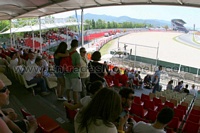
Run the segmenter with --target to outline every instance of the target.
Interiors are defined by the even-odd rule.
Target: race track
[[[158,47],[158,43],[159,45],[158,59],[161,60],[180,64],[197,68],[200,68],[199,55],[200,57],[200,49],[189,46],[191,45],[186,45],[177,41],[174,40],[175,37],[187,38],[185,40],[183,39],[182,41],[186,41],[186,43],[188,43],[192,45],[197,45],[191,41],[193,40],[190,40],[191,36],[187,36],[186,37],[184,33],[168,32],[135,32],[137,33],[132,33],[122,37],[120,37],[119,42],[122,42],[136,44],[154,47]],[[136,55],[156,59],[156,55],[157,49],[140,47],[141,46],[137,46],[136,51]],[[110,50],[119,48],[118,47],[118,41],[116,40],[114,44],[110,47]],[[127,49],[132,49],[132,53],[134,56],[135,50],[135,46],[133,45],[129,45],[128,44]],[[119,45],[122,50],[123,50],[124,45],[125,44],[121,43]]]

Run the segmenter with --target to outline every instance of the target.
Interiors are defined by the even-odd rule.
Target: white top
[[[88,69],[88,65],[89,61],[85,56],[85,58],[85,62],[83,58],[84,58],[84,57],[81,57],[80,55],[80,62],[81,66],[80,73],[80,78],[85,78],[89,77],[90,73]]]
[[[141,121],[141,122],[136,123],[133,128],[133,132],[136,133],[167,133],[163,130],[165,129],[158,129],[154,128],[151,124],[147,123]]]
[[[9,68],[13,69],[15,67],[18,65],[18,58],[17,58],[13,60],[10,60]]]
[[[33,79],[36,75],[40,73],[41,69],[41,67],[40,67],[34,63],[34,64],[27,66],[24,71],[24,77],[26,81],[29,81]]]
[[[90,96],[87,96],[83,97],[80,101],[80,103],[84,106],[82,108],[86,107],[92,99]]]
[[[114,124],[113,123],[111,127],[109,127],[103,124],[103,121],[99,119],[97,121],[98,126],[93,123],[88,127],[88,132],[86,131],[86,127],[84,130],[78,132],[78,128],[79,124],[78,125],[76,118],[74,122],[75,129],[75,133],[114,133],[118,133],[116,128]]]
[[[196,96],[198,95],[198,91],[195,89],[190,89],[190,94]]]
[[[48,69],[49,65],[47,61],[43,59],[42,62],[42,68],[44,68],[44,70],[48,71]]]
[[[35,63],[35,59],[31,60],[29,58],[26,63],[27,66],[31,65]]]

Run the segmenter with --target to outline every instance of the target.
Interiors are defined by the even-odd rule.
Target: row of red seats
[[[109,87],[120,87],[125,86],[123,87],[128,87],[128,79],[127,75],[123,74],[124,75],[116,74],[113,76],[109,75],[105,76],[106,82],[108,83]]]
[[[130,113],[131,113],[138,116],[136,117],[134,116],[136,121],[154,122],[156,119],[158,113],[162,108],[166,107],[166,106],[171,108],[174,109],[174,117],[171,122],[167,125],[168,130],[166,131],[169,132],[178,131],[179,128],[181,128],[180,126],[183,121],[184,123],[184,118],[187,113],[188,106],[187,104],[179,105],[175,108],[174,107],[173,103],[171,103],[167,101],[163,105],[161,99],[155,98],[154,96],[153,101],[151,101],[149,96],[144,94],[143,93],[140,100],[140,97],[136,97],[134,98],[134,102],[131,108]],[[186,121],[182,128],[183,130],[181,131],[186,132],[191,132],[189,128],[187,127],[193,127],[192,132],[197,133],[199,129],[200,117],[200,110],[198,110],[192,109],[189,116]],[[192,126],[191,125],[192,123]]]

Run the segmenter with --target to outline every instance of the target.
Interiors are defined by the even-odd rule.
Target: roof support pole
[[[39,27],[40,39],[40,52],[42,52],[42,43],[41,30],[41,17],[38,18],[39,23]]]
[[[11,32],[12,26],[12,20],[10,20],[10,44],[12,47],[12,30]]]
[[[84,15],[83,17],[84,13],[83,9],[81,9],[81,46],[85,45],[84,44],[84,37],[83,33],[84,29],[84,23],[83,25],[84,21],[83,23],[84,19]]]

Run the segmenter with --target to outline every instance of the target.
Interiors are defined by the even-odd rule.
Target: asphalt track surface
[[[200,49],[200,44],[195,43],[193,40],[193,34],[183,34],[177,37],[178,41],[180,41],[187,44],[188,45],[192,46],[192,47]]]
[[[125,42],[123,43],[119,43],[119,46],[123,51],[124,47],[124,43],[129,43],[142,45],[154,47],[158,47],[158,43],[159,44],[158,57],[159,60],[161,60],[179,64],[183,65],[190,66],[197,68],[200,68],[200,64],[199,60],[200,50],[196,47],[191,47],[198,45],[191,41],[191,36],[188,37],[188,34],[175,32],[136,32],[129,34],[119,38],[119,42]],[[156,55],[157,49],[143,47],[137,46],[136,50],[136,55],[156,59]],[[118,40],[116,39],[114,44],[111,46],[109,50],[118,49]],[[135,46],[133,45],[129,45],[128,44],[127,49],[128,50],[132,49],[132,55],[134,55],[135,53]],[[180,41],[182,42],[176,41],[174,39],[174,38],[180,37],[181,35],[181,39],[185,39]]]

